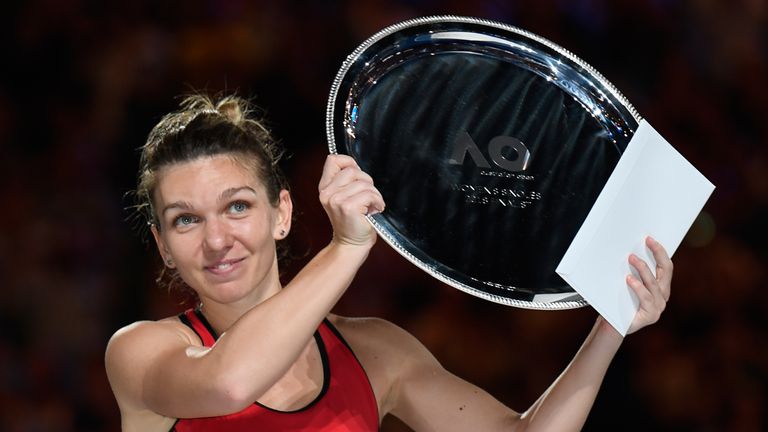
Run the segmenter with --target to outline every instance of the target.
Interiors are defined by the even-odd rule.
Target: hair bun
[[[247,103],[241,98],[232,96],[228,96],[223,99],[217,104],[216,109],[220,114],[236,125],[240,125],[245,120],[247,112]]]

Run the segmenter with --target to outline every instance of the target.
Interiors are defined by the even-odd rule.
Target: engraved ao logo
[[[510,172],[517,172],[526,170],[530,160],[530,152],[522,142],[517,138],[506,136],[496,136],[489,141],[488,146],[488,152],[493,163],[503,169]],[[491,169],[490,165],[470,135],[466,132],[459,135],[454,145],[451,157],[448,162],[453,165],[462,165],[467,153],[479,168]],[[505,157],[502,151],[509,148],[513,149],[516,153],[516,158],[512,159]]]

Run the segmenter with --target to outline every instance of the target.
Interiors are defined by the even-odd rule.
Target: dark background
[[[161,115],[175,108],[178,95],[192,89],[238,91],[266,109],[274,130],[294,156],[286,164],[299,214],[292,236],[294,253],[311,255],[328,242],[330,230],[316,197],[316,185],[326,151],[324,107],[331,82],[344,57],[375,31],[400,20],[429,14],[450,13],[495,19],[533,31],[573,51],[603,73],[673,145],[718,187],[675,257],[676,267],[672,300],[660,323],[629,337],[610,370],[584,430],[766,431],[768,365],[766,275],[768,196],[766,20],[766,1],[665,0],[405,1],[268,2],[191,0],[186,2],[41,0],[4,5],[0,99],[0,203],[0,431],[118,431],[119,414],[105,376],[102,356],[112,332],[135,320],[161,318],[181,311],[180,297],[155,285],[159,257],[132,230],[124,194],[134,187],[138,148]],[[528,311],[491,304],[438,284],[380,242],[335,311],[342,314],[386,317],[418,336],[448,369],[483,387],[513,408],[524,411],[566,366],[597,316],[590,308],[557,312]],[[384,431],[406,430],[396,421],[387,420]]]

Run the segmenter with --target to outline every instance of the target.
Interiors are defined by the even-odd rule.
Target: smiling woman
[[[258,176],[230,155],[199,157],[191,161],[175,163],[160,170],[153,200],[160,210],[157,223],[151,229],[161,255],[168,266],[177,270],[181,278],[194,289],[201,304],[243,302],[254,304],[272,296],[279,287],[275,245],[275,241],[284,238],[290,228],[291,200],[287,191],[280,192],[277,205],[272,204],[264,187]]]
[[[266,129],[258,121],[248,118],[248,105],[240,98],[228,97],[216,103],[198,95],[183,102],[182,109],[163,118],[150,134],[142,153],[137,195],[164,263],[196,294],[199,306],[169,318],[134,323],[114,333],[106,350],[106,370],[121,413],[123,431],[225,431],[268,430],[315,431],[374,431],[387,413],[395,415],[416,430],[462,431],[471,430],[580,430],[622,337],[600,317],[575,359],[545,393],[523,414],[513,411],[482,390],[446,371],[420,342],[398,327],[383,320],[345,318],[329,313],[350,284],[377,238],[365,216],[384,211],[384,203],[370,176],[362,171],[351,157],[336,154],[327,158],[319,184],[319,198],[333,226],[333,239],[285,287],[280,284],[276,243],[289,235],[293,202],[277,163],[280,153]],[[657,320],[669,296],[672,266],[663,248],[652,239],[647,240],[658,265],[655,278],[646,264],[634,256],[629,259],[642,278],[627,277],[641,303],[630,333]]]
[[[281,190],[288,190],[288,185],[279,165],[283,152],[261,121],[251,117],[252,110],[245,100],[235,97],[224,97],[215,106],[211,99],[202,95],[194,95],[182,100],[182,110],[166,115],[150,132],[147,142],[142,148],[138,187],[136,193],[139,202],[136,208],[153,227],[153,233],[163,226],[158,218],[165,217],[167,211],[174,209],[189,209],[189,203],[184,201],[170,201],[156,213],[154,200],[161,175],[169,168],[181,162],[189,162],[205,156],[225,155],[256,178],[261,185],[268,201],[274,206],[279,202]],[[173,227],[191,223],[190,215],[180,213],[180,219],[172,221]],[[166,263],[173,258],[164,256]],[[278,256],[282,252],[278,245]]]
[[[333,242],[284,290],[279,279],[276,243],[289,235],[293,203],[278,162],[282,153],[262,123],[249,117],[250,109],[245,100],[229,96],[215,103],[202,95],[184,99],[181,110],[165,116],[150,134],[142,150],[137,207],[146,218],[166,267],[194,292],[200,304],[193,310],[156,322],[139,322],[119,330],[111,339],[106,355],[107,373],[120,408],[124,430],[236,430],[255,425],[278,430],[293,424],[313,430],[370,430],[378,427],[377,402],[363,369],[340,334],[346,322],[328,314],[366,256],[375,236],[361,214],[383,210],[383,201],[369,178],[349,159],[335,158],[325,171],[327,206],[338,227]],[[298,300],[313,293],[317,301],[303,307]],[[298,409],[303,414],[286,415]]]

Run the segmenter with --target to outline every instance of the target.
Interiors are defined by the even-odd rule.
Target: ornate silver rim
[[[542,44],[567,58],[585,70],[605,88],[627,109],[635,120],[640,123],[642,118],[624,95],[593,67],[571,52],[547,39],[523,29],[495,21],[477,18],[451,15],[442,15],[416,18],[394,24],[374,34],[357,47],[344,61],[332,84],[326,110],[326,131],[330,154],[338,154],[334,133],[334,109],[339,90],[346,74],[361,54],[378,41],[387,36],[407,28],[431,23],[446,22],[477,24],[493,27],[512,32]],[[377,220],[379,215],[366,217],[381,237],[395,250],[418,267],[440,281],[469,294],[495,303],[527,309],[544,310],[560,310],[578,308],[588,305],[587,300],[557,300],[546,302],[534,301],[516,300],[487,293],[460,282],[436,270],[434,266],[423,261],[404,248]],[[577,294],[563,294],[563,299]]]

